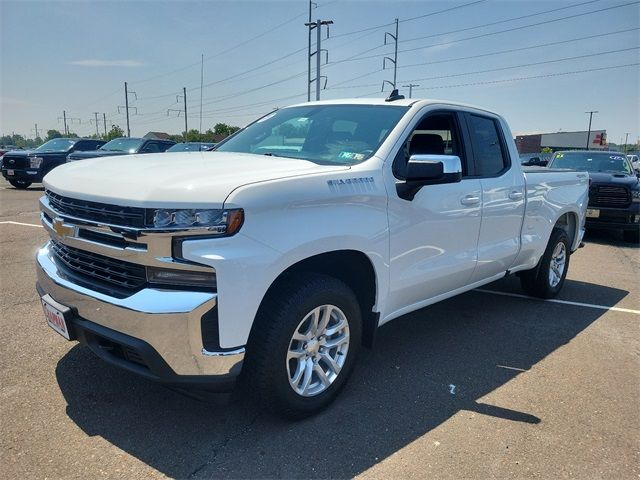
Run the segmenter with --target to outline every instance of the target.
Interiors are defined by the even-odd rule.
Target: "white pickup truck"
[[[52,238],[37,254],[37,286],[49,325],[64,337],[87,344],[99,357],[145,377],[169,384],[198,385],[221,389],[231,388],[238,377],[249,391],[274,410],[296,417],[312,414],[333,400],[348,378],[361,345],[372,346],[377,327],[397,317],[512,274],[519,274],[525,291],[541,297],[554,297],[563,285],[571,254],[581,245],[588,197],[587,173],[536,168],[523,172],[510,130],[501,116],[483,109],[446,102],[406,99],[395,93],[386,100],[362,99],[314,102],[281,109],[257,120],[210,152],[164,153],[74,162],[55,169],[44,178],[45,194],[40,201],[42,222]]]

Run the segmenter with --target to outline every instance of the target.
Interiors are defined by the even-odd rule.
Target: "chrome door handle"
[[[480,197],[472,195],[467,195],[461,199],[460,202],[462,205],[469,206],[475,205],[480,203]]]
[[[525,197],[524,196],[523,192],[518,191],[514,191],[508,194],[509,199],[516,201],[521,200]]]

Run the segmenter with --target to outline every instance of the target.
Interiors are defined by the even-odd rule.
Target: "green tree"
[[[60,138],[63,136],[61,132],[57,130],[48,130],[47,132],[47,136],[45,139],[46,142],[55,138]]]
[[[553,150],[549,147],[546,147],[542,148],[540,153],[545,154],[549,154],[553,153]]]
[[[104,140],[109,141],[115,139],[115,138],[124,137],[124,133],[123,129],[119,127],[120,126],[113,124],[111,128],[103,138]]]
[[[187,132],[185,141],[188,142],[198,142],[202,141],[201,138],[199,131],[195,129],[192,129]]]
[[[224,123],[217,123],[214,127],[213,132],[214,134],[228,136],[234,133],[240,129],[240,127],[228,125]]]

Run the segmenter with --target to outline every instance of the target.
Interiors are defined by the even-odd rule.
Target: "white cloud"
[[[139,61],[133,60],[110,60],[88,59],[81,60],[75,60],[67,63],[70,64],[85,67],[139,67],[144,66],[144,63]]]

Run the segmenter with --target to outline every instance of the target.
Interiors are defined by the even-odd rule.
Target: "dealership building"
[[[588,144],[590,150],[608,150],[608,146],[606,138],[606,130],[592,130],[590,133],[586,131],[568,132],[543,133],[524,135],[517,135],[515,141],[519,154],[531,154],[540,153],[543,148],[547,148],[553,151],[564,150],[586,149]],[[587,143],[587,137],[589,133],[589,140]]]

